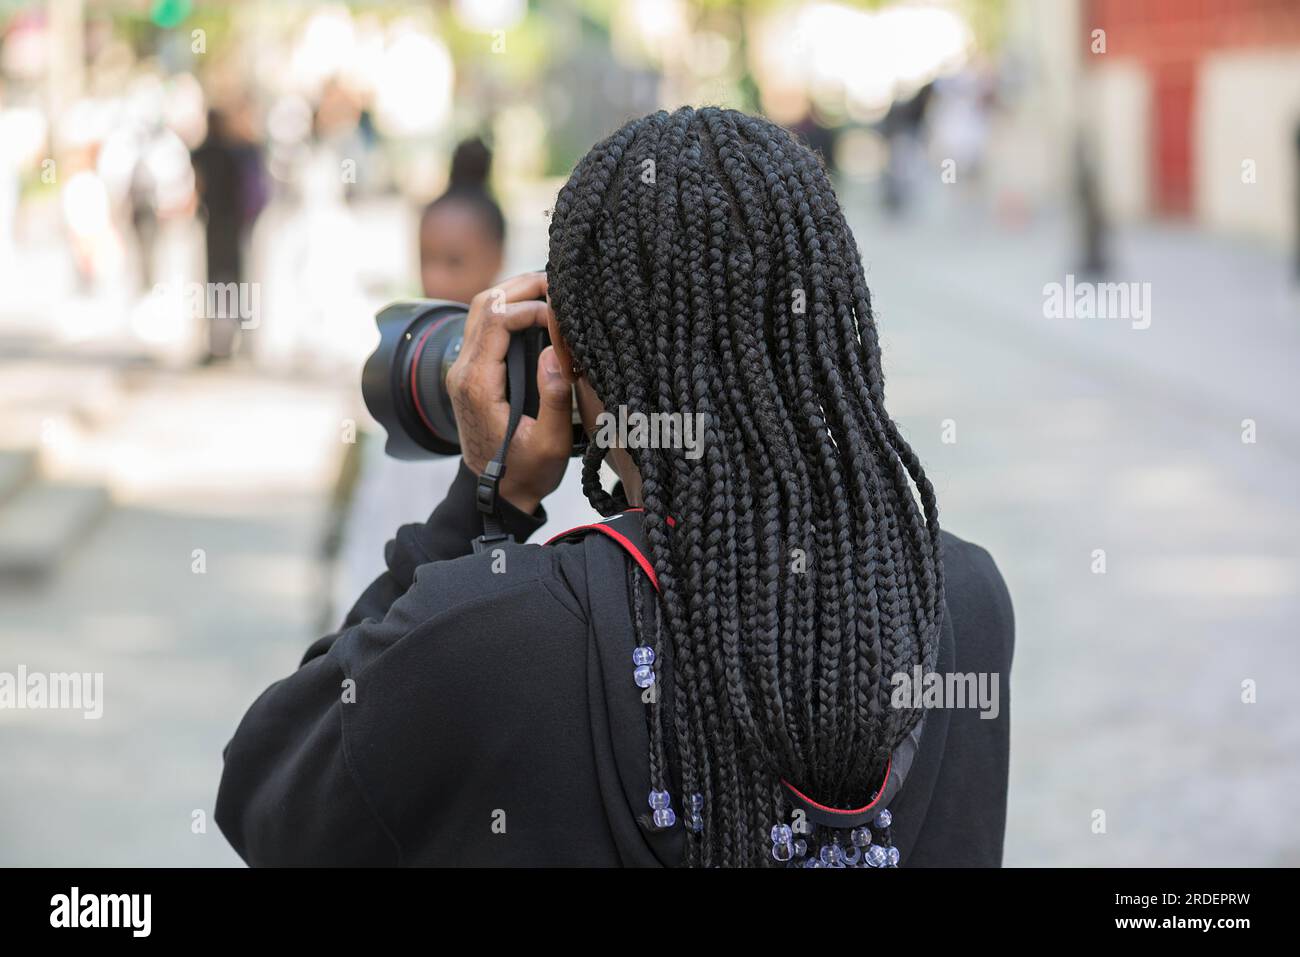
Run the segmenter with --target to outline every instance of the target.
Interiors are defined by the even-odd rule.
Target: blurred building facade
[[[1186,218],[1211,229],[1285,244],[1297,234],[1297,196],[1300,189],[1300,5],[1293,0],[1219,0],[1193,3],[1182,0],[1084,0],[1080,9],[1083,29],[1078,32],[1087,125],[1102,144],[1098,157],[1106,207],[1119,220],[1160,216]]]

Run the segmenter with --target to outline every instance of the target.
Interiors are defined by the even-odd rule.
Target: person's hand
[[[454,409],[464,462],[476,474],[481,474],[500,448],[510,416],[506,395],[507,372],[505,362],[512,334],[533,326],[546,327],[551,308],[545,300],[546,274],[529,273],[511,278],[475,296],[470,305],[460,353],[448,373],[446,383]],[[554,349],[549,346],[539,355],[537,377],[540,399],[537,417],[522,416],[508,450],[504,476],[498,489],[499,496],[528,515],[535,512],[542,499],[559,485],[567,466],[572,443],[572,392],[558,365]]]

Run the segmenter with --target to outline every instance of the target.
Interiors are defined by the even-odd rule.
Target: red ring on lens
[[[428,338],[443,324],[450,319],[453,315],[446,315],[433,322],[425,331],[417,343],[410,367],[411,371],[410,386],[413,404],[418,415],[425,426],[441,441],[448,442],[438,431],[426,414],[422,407],[417,386],[417,377],[420,356]]]

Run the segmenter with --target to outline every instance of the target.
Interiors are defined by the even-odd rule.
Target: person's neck
[[[636,508],[644,507],[644,502],[642,496],[642,481],[638,470],[632,469],[628,476],[620,476],[623,488],[623,494],[629,507]]]

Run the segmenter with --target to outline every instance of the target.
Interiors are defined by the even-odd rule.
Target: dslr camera
[[[362,391],[366,407],[387,433],[385,453],[401,460],[415,460],[461,454],[458,430],[445,378],[460,352],[469,307],[465,304],[440,300],[411,300],[392,303],[375,316],[381,340],[362,368]],[[507,361],[507,382],[522,382],[524,415],[535,416],[540,403],[536,375],[538,357],[551,340],[544,328],[532,328],[514,333]],[[580,456],[587,442],[575,405],[573,416],[573,456]],[[513,399],[508,383],[507,400]]]

